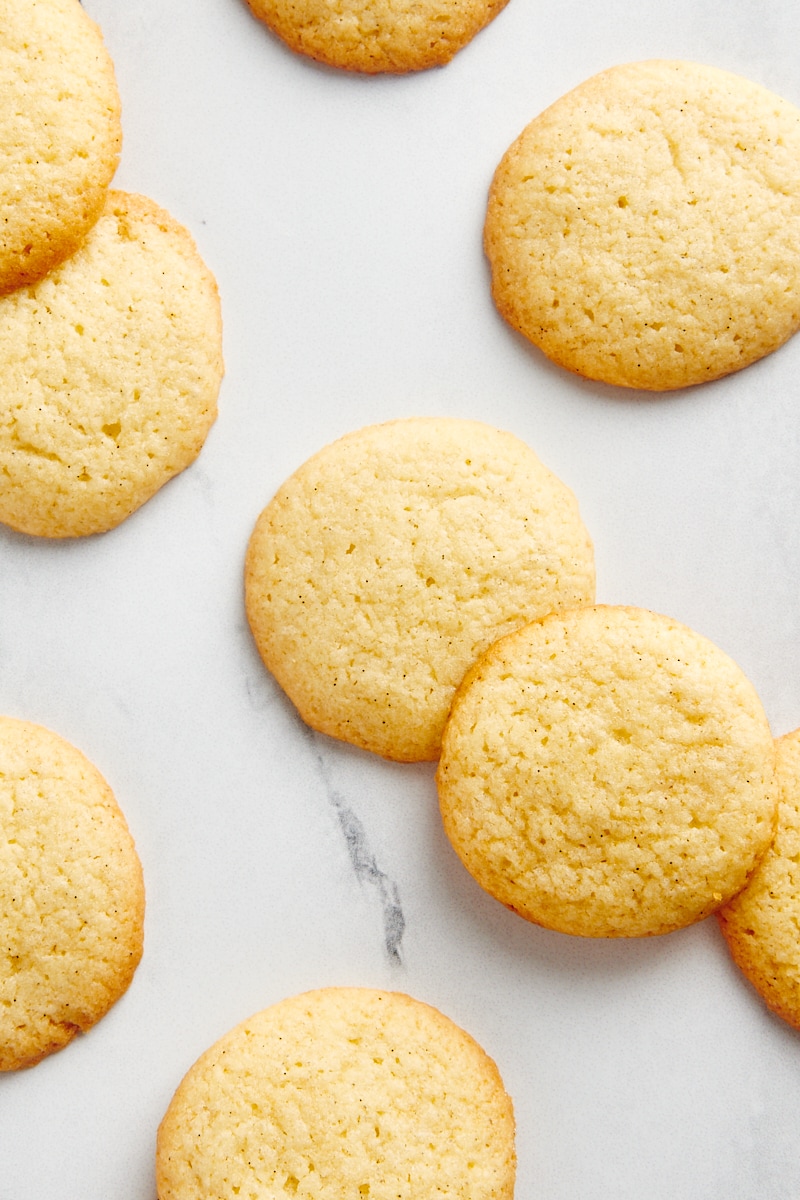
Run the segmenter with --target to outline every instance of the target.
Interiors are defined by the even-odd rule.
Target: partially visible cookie
[[[368,427],[343,437],[313,456],[283,485],[257,521],[248,548],[245,579],[247,616],[263,660],[312,728],[401,762],[437,758],[441,733],[456,686],[479,653],[502,634],[535,617],[554,610],[594,602],[594,552],[573,495],[519,438],[481,423],[450,418],[414,418]]]
[[[494,1063],[470,1036],[432,1007],[398,993],[352,988],[329,988],[286,999],[237,1026],[197,1060],[178,1088],[158,1131],[157,1188],[159,1200],[233,1200],[246,1196],[291,1196],[329,1199],[408,1200],[437,1196],[481,1200],[512,1200],[515,1171],[513,1107]]]
[[[775,838],[746,887],[717,914],[721,928],[736,963],[760,994],[770,1009],[794,1027],[800,1029],[800,729],[777,739],[778,824]]]
[[[0,1070],[7,1071],[33,1065],[96,1023],[126,990],[142,954],[144,895],[141,866],[126,822],[105,779],[77,749],[55,734],[33,723],[0,717]]]
[[[496,16],[509,0],[345,0],[248,0],[252,11],[294,51],[331,66],[364,73],[402,73],[444,65]]]
[[[593,937],[642,936],[677,930],[714,912],[743,887],[772,837],[775,817],[774,743],[759,699],[739,668],[708,640],[670,619],[636,608],[600,606],[550,616],[525,627],[494,644],[468,674],[457,695],[445,732],[437,780],[445,830],[464,864],[485,890],[527,919],[561,932]]]
[[[216,416],[216,402],[222,374],[221,319],[217,286],[187,230],[148,198],[115,191],[109,194],[103,214],[78,252],[34,286],[0,297],[0,521],[24,533],[56,538],[85,535],[112,529],[195,459]]]
[[[484,233],[496,305],[506,320],[560,366],[597,380],[633,388],[665,390],[701,383],[747,366],[781,345],[800,325],[800,110],[757,84],[718,69],[688,62],[655,60],[613,67],[579,85],[534,119],[505,154],[492,182]]]
[[[106,193],[118,163],[121,146],[120,102],[112,63],[99,30],[76,0],[0,0],[0,293],[33,282],[77,249],[103,209]]]

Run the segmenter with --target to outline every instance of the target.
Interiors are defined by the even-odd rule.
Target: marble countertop
[[[746,371],[705,387],[657,397],[623,392],[575,378],[550,365],[504,324],[492,306],[480,240],[487,188],[500,155],[531,118],[575,84],[615,62],[652,57],[693,59],[739,72],[800,105],[800,9],[795,0],[611,0],[601,5],[515,0],[445,68],[406,77],[349,77],[293,56],[235,0],[85,0],[116,62],[125,140],[116,186],[150,195],[190,229],[221,287],[226,365],[218,420],[197,462],[111,534],[58,544],[0,531],[0,711],[48,725],[86,752],[110,782],[137,838],[148,898],[145,954],[129,992],[91,1032],[31,1070],[0,1078],[0,1200],[155,1200],[153,1158],[156,1127],[182,1074],[206,1047],[248,1014],[304,989],[343,983],[399,989],[436,1006],[471,1033],[496,1060],[516,1106],[519,1200],[787,1200],[800,1195],[800,1037],[766,1010],[733,965],[713,919],[668,937],[620,942],[573,939],[531,926],[486,896],[460,866],[440,827],[432,765],[393,765],[308,731],[261,665],[244,619],[243,552],[256,517],[283,479],[326,442],[363,424],[415,414],[475,417],[516,433],[575,491],[596,548],[599,601],[645,605],[687,623],[734,657],[758,689],[776,736],[800,725],[800,338]]]

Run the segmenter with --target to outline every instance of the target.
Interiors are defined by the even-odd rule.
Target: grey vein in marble
[[[351,863],[358,881],[374,889],[380,903],[383,921],[385,950],[390,962],[397,966],[402,965],[401,944],[405,928],[405,922],[397,886],[378,865],[375,856],[369,846],[366,831],[361,820],[349,805],[345,797],[333,786],[323,753],[315,747],[315,756],[327,797],[335,811],[343,834]]]

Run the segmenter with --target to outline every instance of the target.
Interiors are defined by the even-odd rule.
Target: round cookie
[[[364,73],[404,73],[445,64],[506,6],[507,0],[377,0],[342,0],[335,4],[330,0],[248,0],[252,11],[294,51],[331,66]]]
[[[2,717],[0,729],[0,1070],[7,1071],[33,1065],[96,1023],[128,987],[142,954],[144,895],[141,866],[123,816],[107,783],[87,759],[61,737],[33,723]]]
[[[216,402],[222,373],[221,322],[217,285],[186,230],[146,197],[111,191],[102,215],[78,252],[34,286],[0,298],[0,371],[3,402],[0,414],[0,520],[20,532],[54,538],[78,536],[112,529],[195,459],[216,416]]]
[[[557,364],[593,379],[632,388],[665,390],[701,383],[744,367],[780,346],[800,325],[800,110],[758,85],[720,70],[692,63],[656,60],[613,67],[578,86],[532,121],[503,157],[491,186],[483,240],[491,267],[493,297],[502,316]]]
[[[479,1200],[511,1200],[515,1184],[514,1113],[495,1065],[473,1039],[435,1009],[400,993],[331,987],[285,1000],[241,1023],[201,1057],[182,1081],[159,1128],[156,1171],[158,1200],[233,1200],[238,1196],[292,1196],[329,1200],[351,1197],[392,1200],[439,1196]]]
[[[247,615],[261,656],[309,726],[393,760],[433,760],[438,756],[441,733],[456,686],[479,653],[501,634],[552,610],[594,602],[594,555],[574,497],[520,439],[481,423],[450,418],[411,418],[365,428],[341,438],[312,457],[283,486],[258,519],[248,547],[245,578]]]
[[[0,293],[34,282],[77,249],[103,209],[106,193],[118,163],[121,146],[120,102],[112,64],[99,30],[76,0],[0,0]]]
[[[485,890],[527,919],[560,932],[595,937],[637,936],[666,933],[708,916],[742,888],[772,836],[775,816],[774,745],[761,704],[739,667],[707,640],[666,617],[635,608],[599,606],[550,616],[521,629],[493,645],[468,674],[457,695],[445,732],[437,782],[444,828],[463,863]]]
[[[800,729],[776,740],[777,759],[778,821],[775,837],[746,887],[716,915],[735,961],[771,1010],[794,1027],[800,1029],[800,878]]]

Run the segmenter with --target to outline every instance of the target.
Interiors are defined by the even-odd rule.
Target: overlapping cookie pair
[[[437,781],[444,827],[464,864],[488,892],[528,919],[563,932],[585,936],[643,936],[676,930],[722,909],[726,931],[731,930],[738,897],[772,842],[776,817],[775,744],[759,697],[738,666],[708,640],[668,617],[634,607],[596,605],[593,548],[572,492],[518,438],[475,421],[420,417],[373,426],[348,435],[315,454],[280,489],[254,525],[246,561],[246,602],[250,625],[263,660],[311,727],[385,757],[405,761],[439,759]]]
[[[0,7],[0,155],[0,377],[0,521],[19,531],[43,537],[80,536],[112,529],[197,456],[215,416],[222,370],[220,306],[215,280],[199,255],[190,234],[149,198],[110,190],[121,150],[121,107],[112,63],[101,34],[77,0],[2,0]]]

